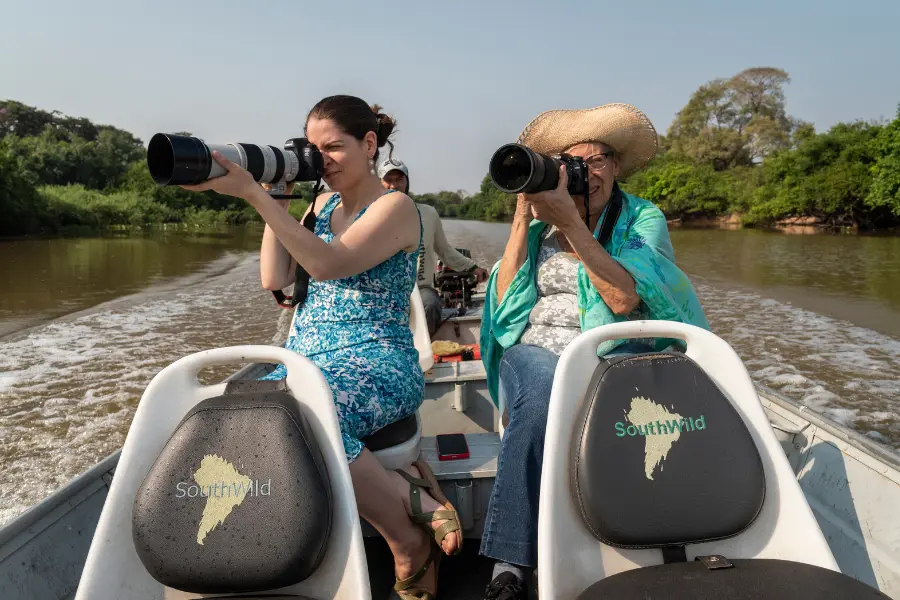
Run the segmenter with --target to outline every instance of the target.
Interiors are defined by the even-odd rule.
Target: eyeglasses
[[[609,157],[614,154],[611,152],[605,152],[592,155],[583,159],[589,170],[596,172],[601,172],[609,165]]]

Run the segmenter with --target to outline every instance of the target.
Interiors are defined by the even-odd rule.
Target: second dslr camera
[[[588,170],[585,161],[580,157],[563,154],[550,156],[538,153],[523,145],[512,143],[500,147],[490,160],[489,173],[494,184],[502,191],[508,193],[536,193],[553,189],[558,185],[560,165],[565,165],[567,174],[567,191],[572,196],[586,195],[588,191]]]

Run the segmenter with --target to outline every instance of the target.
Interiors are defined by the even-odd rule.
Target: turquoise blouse
[[[641,198],[622,192],[622,209],[609,241],[603,248],[634,278],[637,293],[641,300],[638,311],[625,315],[616,315],[611,311],[589,279],[583,264],[578,269],[578,300],[580,324],[583,332],[607,324],[636,318],[652,320],[668,320],[692,324],[706,329],[710,327],[692,285],[686,276],[676,265],[664,214],[654,204]],[[494,266],[488,284],[480,337],[482,358],[486,369],[489,390],[494,403],[498,402],[499,365],[504,352],[518,342],[528,323],[529,315],[538,298],[535,272],[542,234],[547,224],[534,219],[529,226],[527,258],[512,280],[501,302],[497,303],[496,280],[499,262]],[[600,344],[597,350],[598,357],[606,354],[627,340],[611,340]],[[684,349],[683,341],[658,338],[655,342],[657,351],[674,344]],[[597,239],[603,217],[592,234]]]

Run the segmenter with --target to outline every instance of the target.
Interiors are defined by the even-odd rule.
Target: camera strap
[[[605,216],[597,239],[604,248],[611,238],[614,227],[620,215],[623,201],[622,194],[617,182],[615,183]]]
[[[587,186],[587,181],[585,184],[584,202],[585,214],[585,223],[590,230],[590,195]]]
[[[295,280],[293,292],[291,296],[287,296],[280,290],[273,290],[272,293],[278,305],[286,309],[291,309],[304,302],[308,294],[308,288],[310,279],[310,275],[298,262],[295,274]],[[313,189],[313,202],[311,208],[302,221],[303,226],[309,231],[314,233],[317,220],[315,209],[316,201],[323,188],[321,184],[321,178],[317,179]],[[293,198],[298,196],[284,196],[285,199]]]
[[[585,219],[585,223],[589,230],[591,229],[590,224],[590,186],[587,166],[583,159],[579,157],[578,159],[580,166],[580,171],[582,179],[582,186],[584,191],[583,195],[584,199]]]

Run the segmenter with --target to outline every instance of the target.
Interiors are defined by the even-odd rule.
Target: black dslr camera
[[[567,190],[570,196],[584,196],[585,224],[590,223],[590,207],[588,169],[583,158],[566,154],[561,154],[550,156],[538,153],[523,145],[514,143],[502,146],[492,156],[489,166],[489,174],[496,187],[507,193],[537,193],[553,189],[559,184],[559,166],[565,165],[567,176]]]
[[[507,144],[498,149],[490,160],[489,173],[495,185],[502,191],[508,193],[534,193],[554,189],[558,183],[560,166],[565,165],[568,178],[567,189],[569,194],[573,196],[588,194],[588,170],[583,158],[562,154],[550,156],[538,153],[521,144]]]

